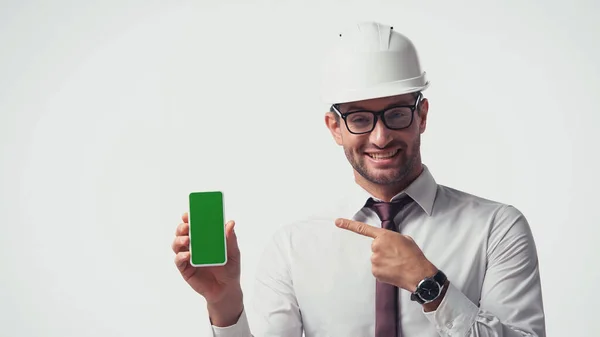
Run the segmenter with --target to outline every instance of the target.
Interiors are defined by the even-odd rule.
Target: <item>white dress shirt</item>
[[[545,337],[545,321],[536,248],[528,222],[521,212],[512,206],[488,200],[436,183],[426,165],[423,172],[404,192],[416,200],[395,217],[400,232],[413,238],[429,260],[446,274],[450,283],[444,298],[436,311],[426,313],[418,303],[410,300],[410,292],[400,289],[399,296],[401,337],[475,336],[532,336]],[[212,335],[223,337],[301,337],[362,337],[375,336],[375,279],[371,272],[371,238],[336,227],[333,222],[340,217],[352,218],[380,228],[381,222],[375,213],[364,206],[370,195],[357,185],[356,194],[345,196],[325,212],[298,223],[281,226],[266,249],[256,274],[255,296],[252,305],[245,310],[252,310],[255,318],[250,325],[245,311],[235,325],[227,327],[212,326]]]

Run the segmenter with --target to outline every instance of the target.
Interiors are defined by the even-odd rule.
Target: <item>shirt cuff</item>
[[[434,324],[440,336],[465,336],[475,323],[479,310],[477,306],[450,282],[446,293],[437,310],[429,312],[422,311],[429,321]]]
[[[246,315],[245,308],[241,314],[237,322],[233,325],[226,327],[218,327],[211,324],[212,332],[212,336],[217,337],[247,337],[251,336],[248,321]]]

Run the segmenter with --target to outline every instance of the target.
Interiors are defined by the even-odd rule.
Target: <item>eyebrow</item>
[[[384,110],[389,108],[393,106],[402,105],[404,105],[409,106],[414,104],[414,102],[407,102],[404,100],[399,100],[401,101],[394,102],[385,106],[383,109]],[[369,110],[371,109],[367,109],[361,106],[351,104],[351,105],[348,106],[348,110],[346,111],[365,110]]]

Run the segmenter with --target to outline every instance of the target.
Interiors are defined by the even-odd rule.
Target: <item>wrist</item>
[[[449,284],[447,277],[441,270],[432,265],[428,265],[423,272],[426,276],[421,276],[422,278],[415,287],[415,289],[411,294],[411,300],[415,301],[422,305],[425,312],[435,311],[443,300]]]
[[[210,321],[212,325],[220,327],[226,327],[236,324],[244,308],[243,303],[243,294],[240,286],[228,291],[224,297],[218,301],[207,303],[207,307]]]
[[[438,272],[438,268],[436,266],[429,262],[427,262],[421,272],[417,274],[417,276],[410,286],[410,289],[406,289],[411,292],[415,292],[419,284],[423,279],[432,277]]]
[[[427,312],[436,311],[439,306],[443,300],[447,291],[449,285],[449,281],[447,279],[443,286],[442,292],[440,293],[439,297],[434,300],[433,302],[423,304],[422,306],[424,311]]]

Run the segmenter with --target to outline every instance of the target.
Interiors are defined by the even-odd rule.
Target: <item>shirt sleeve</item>
[[[245,310],[244,309],[238,321],[234,325],[227,327],[218,327],[213,325],[211,326],[212,330],[212,336],[217,337],[252,337]]]
[[[252,304],[252,315],[247,316],[244,309],[237,323],[228,327],[218,327],[212,326],[212,337],[250,337],[254,336],[267,337],[283,336],[290,337],[301,337],[303,333],[300,310],[293,287],[290,263],[290,227],[283,227],[277,231],[266,247],[259,262],[256,274],[254,292]]]
[[[457,336],[480,337],[546,337],[545,324],[538,260],[534,241],[527,219],[513,206],[506,206],[498,214],[488,240],[488,265],[483,283],[479,306],[475,304],[450,282],[445,296],[436,311],[424,313],[430,322],[434,324],[440,336],[444,337]]]

